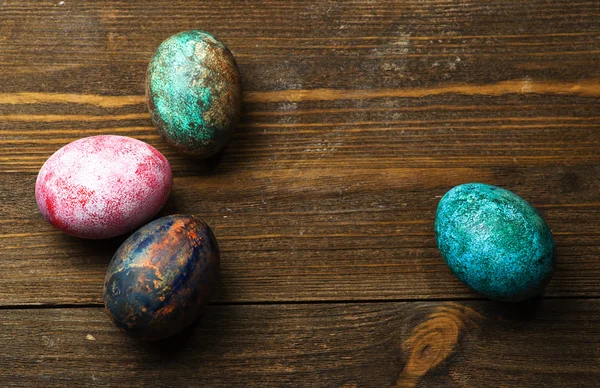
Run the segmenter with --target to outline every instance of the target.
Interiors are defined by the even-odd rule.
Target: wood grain
[[[502,306],[489,302],[324,304],[213,306],[199,324],[173,340],[159,343],[136,341],[115,329],[99,308],[25,310],[13,309],[0,311],[0,337],[3,347],[0,357],[0,386],[149,386],[162,387],[185,386],[394,387],[593,387],[600,381],[600,303],[596,300],[544,301],[538,305],[532,304]]]
[[[594,19],[600,12],[592,2],[443,2],[263,2],[253,6],[224,1],[207,5],[184,1],[175,4],[93,1],[84,3],[4,2],[0,32],[0,168],[0,246],[5,260],[0,261],[0,305],[100,303],[104,270],[120,239],[104,243],[85,242],[59,234],[42,221],[32,196],[36,173],[49,155],[63,145],[82,136],[112,133],[132,136],[152,143],[170,159],[176,176],[173,196],[162,214],[182,212],[200,215],[214,227],[224,251],[220,302],[340,300],[372,300],[477,297],[454,279],[440,259],[433,242],[432,223],[436,202],[451,186],[470,181],[482,181],[511,189],[531,201],[546,216],[558,241],[559,267],[546,295],[559,297],[600,295],[597,226],[600,220],[598,170],[600,117],[597,106],[600,77],[596,62],[600,32]],[[237,134],[220,158],[205,163],[181,157],[158,137],[148,117],[142,94],[147,60],[161,40],[176,31],[194,27],[210,30],[227,42],[239,61],[244,80],[245,100],[243,119]]]
[[[600,108],[600,8],[596,0],[519,0],[237,1],[118,1],[0,0],[0,344],[0,386],[116,386],[471,387],[600,387],[600,249],[598,226],[600,222]],[[195,328],[166,343],[139,343],[117,332],[102,312],[102,284],[108,260],[125,237],[102,241],[83,241],[60,233],[42,220],[33,197],[36,175],[45,160],[60,147],[81,137],[100,134],[127,135],[149,142],[165,154],[173,166],[174,190],[161,214],[188,213],[199,215],[213,227],[223,250],[221,285],[208,314]],[[433,237],[434,210],[441,196],[454,185],[475,180],[505,187],[529,200],[545,216],[557,240],[558,268],[543,300],[517,305],[503,305],[485,301],[457,281],[440,259]],[[217,157],[204,162],[183,157],[158,137],[149,118],[143,95],[146,64],[160,42],[174,33],[191,28],[211,31],[228,45],[238,61],[243,78],[244,100],[241,125],[227,148]]]
[[[303,170],[251,171],[176,178],[171,199],[161,214],[190,213],[199,215],[213,227],[222,248],[222,283],[217,299],[222,302],[340,300],[422,299],[431,297],[448,299],[477,297],[450,274],[436,248],[433,231],[435,209],[441,195],[454,184],[472,180],[502,184],[527,198],[537,198],[533,203],[543,214],[553,230],[558,245],[558,269],[547,290],[547,296],[600,296],[600,287],[597,280],[600,275],[598,236],[596,227],[600,222],[600,213],[597,198],[599,169],[595,167],[585,171],[573,168],[470,169],[466,168],[431,169]],[[41,220],[33,195],[35,176],[6,174],[5,182],[10,182],[0,193],[4,200],[0,207],[4,220],[1,224],[0,247],[4,259],[0,261],[0,302],[6,305],[53,303],[101,303],[102,287],[107,264],[123,238],[103,242],[85,241],[63,235]]]

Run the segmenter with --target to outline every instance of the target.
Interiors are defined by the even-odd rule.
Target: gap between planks
[[[449,302],[488,302],[501,304],[501,302],[495,302],[489,299],[482,297],[466,297],[462,298],[418,298],[412,299],[408,298],[388,299],[366,299],[330,300],[270,301],[250,301],[228,302],[221,302],[209,303],[209,306],[219,307],[220,306],[265,306],[288,305],[337,305],[368,304],[375,303],[379,304],[390,303],[417,303],[430,302],[434,303]],[[103,303],[84,303],[80,304],[74,303],[62,303],[58,304],[29,304],[7,305],[0,305],[0,311],[5,310],[25,310],[48,309],[81,309],[104,308]],[[556,300],[600,300],[600,297],[583,295],[581,296],[551,296],[541,298],[549,301]],[[519,303],[512,303],[515,305]]]

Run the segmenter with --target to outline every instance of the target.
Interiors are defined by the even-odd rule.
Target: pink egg
[[[104,135],[80,139],[66,145],[53,154],[43,165],[38,175],[36,185],[36,200],[41,213],[47,221],[64,232],[82,238],[97,239],[108,238],[133,231],[156,215],[166,202],[170,193],[172,182],[171,167],[166,158],[155,148],[141,141],[123,136]]]

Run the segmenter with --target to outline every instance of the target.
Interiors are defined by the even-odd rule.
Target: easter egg
[[[202,31],[193,30],[179,33],[165,40],[159,47],[149,63],[146,80],[146,98],[152,120],[158,131],[169,143],[185,153],[204,158],[212,156],[225,146],[230,138],[239,119],[242,95],[240,75],[236,62],[232,54],[225,45],[210,34]]]
[[[104,288],[104,300],[106,311],[116,326],[130,335],[147,339],[159,339],[168,337],[177,333],[197,319],[204,310],[218,277],[220,261],[219,249],[214,235],[209,226],[199,219],[192,216],[180,215],[173,215],[158,219],[142,227],[128,238],[118,249],[108,267]]]
[[[83,238],[98,239],[114,237],[134,230],[157,214],[167,200],[171,190],[172,176],[170,164],[164,156],[153,147],[139,140],[121,136],[104,135],[83,138],[66,145],[54,153],[43,165],[37,177],[35,192],[36,199],[39,209],[46,220],[59,229],[71,235]]]
[[[437,210],[435,222],[435,231],[438,247],[448,266],[459,279],[476,291],[492,299],[502,301],[521,301],[537,295],[541,292],[552,276],[555,265],[555,246],[553,237],[548,225],[536,210],[526,201],[510,191],[497,187],[480,183],[470,183],[457,186],[446,193],[440,201]]]

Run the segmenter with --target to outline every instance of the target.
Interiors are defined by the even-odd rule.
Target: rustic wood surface
[[[0,380],[5,385],[32,387],[96,385],[100,386],[173,387],[201,386],[384,387],[529,387],[568,386],[591,387],[600,382],[598,363],[600,336],[600,300],[547,300],[508,307],[488,302],[396,302],[247,305],[213,306],[199,323],[176,338],[158,343],[136,341],[116,331],[101,308],[13,309],[0,311],[0,340],[4,347],[0,355],[0,366],[10,368],[10,376]]]
[[[596,1],[531,0],[243,1],[84,1],[0,0],[0,386],[137,386],[526,387],[600,387],[600,107],[600,3]],[[175,176],[173,194],[161,214],[193,213],[212,225],[222,248],[222,284],[206,317],[184,335],[164,343],[144,344],[123,336],[102,313],[102,284],[108,260],[124,238],[89,242],[63,235],[42,220],[34,199],[36,172],[52,153],[73,139],[98,134],[125,134],[151,143],[169,158]],[[545,216],[557,240],[558,269],[542,300],[509,306],[483,300],[456,280],[441,260],[433,238],[433,221],[436,204],[449,187],[474,180],[506,187],[528,199]],[[174,33],[193,28],[211,31],[228,45],[239,62],[245,92],[242,123],[225,152],[205,162],[182,157],[159,138],[151,124],[143,98],[146,64],[160,42]]]

